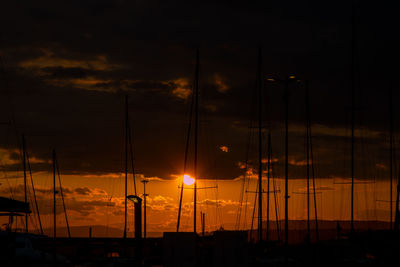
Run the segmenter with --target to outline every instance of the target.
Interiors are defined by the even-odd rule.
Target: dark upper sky
[[[135,159],[137,171],[146,175],[167,178],[182,171],[182,164],[190,96],[189,92],[193,80],[195,48],[200,48],[200,85],[201,97],[200,148],[201,168],[204,177],[234,178],[241,174],[238,163],[245,161],[248,126],[254,115],[253,97],[256,73],[257,47],[263,47],[263,73],[281,76],[294,74],[301,79],[310,80],[312,118],[318,177],[349,176],[350,93],[351,47],[351,1],[265,1],[261,4],[225,1],[203,1],[192,3],[185,1],[113,1],[109,0],[71,1],[2,1],[0,19],[0,50],[2,62],[0,106],[0,117],[2,121],[14,120],[18,134],[25,132],[32,155],[38,159],[49,159],[52,146],[58,150],[61,165],[65,172],[92,172],[105,173],[123,170],[124,94],[130,96],[130,116],[134,133]],[[394,103],[399,95],[396,81],[399,39],[395,5],[373,1],[358,1],[356,12],[357,45],[356,54],[357,137],[357,163],[364,171],[358,175],[368,177],[381,173],[387,164],[388,96],[389,82],[393,79]],[[292,177],[301,177],[304,173],[304,93],[301,86],[292,85],[290,104],[291,135],[290,144]],[[283,161],[283,116],[282,85],[269,85],[264,88],[268,94],[267,104],[272,125],[273,152],[279,167]],[[10,149],[18,146],[13,128],[3,125],[1,147]],[[48,170],[48,164],[38,163],[35,170]],[[219,146],[228,146],[229,152],[221,152]],[[254,147],[250,153],[250,159],[255,157]],[[395,104],[395,119],[399,112]]]

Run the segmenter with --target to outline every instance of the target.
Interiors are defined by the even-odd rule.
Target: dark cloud
[[[52,147],[57,149],[61,171],[68,173],[106,173],[123,171],[124,117],[124,94],[130,94],[130,116],[133,129],[136,167],[139,173],[166,178],[182,170],[189,97],[194,71],[194,48],[200,47],[200,168],[202,177],[232,179],[242,174],[237,163],[246,159],[246,146],[250,148],[249,158],[256,158],[254,131],[249,139],[251,145],[246,145],[248,130],[255,125],[256,107],[254,97],[257,46],[263,46],[264,73],[281,75],[296,74],[299,78],[310,80],[311,113],[314,130],[315,154],[317,175],[321,177],[348,176],[349,134],[339,130],[349,128],[350,116],[351,10],[350,1],[337,1],[329,4],[318,1],[265,1],[260,4],[203,1],[195,6],[188,2],[178,1],[127,1],[121,0],[83,1],[6,1],[2,6],[0,48],[2,59],[0,120],[16,122],[12,127],[4,127],[2,147],[15,148],[20,146],[12,135],[25,133],[32,156],[41,159],[50,159]],[[388,128],[388,95],[389,81],[395,72],[389,67],[399,58],[394,49],[399,41],[393,5],[378,5],[371,1],[359,1],[357,12],[357,52],[358,64],[356,98],[357,111],[356,118],[357,127],[365,132],[374,131],[381,135],[357,137],[357,168],[365,172],[364,166],[376,166],[375,160],[383,163],[388,148],[383,139]],[[305,121],[304,88],[299,84],[290,84],[290,116],[291,125],[290,154],[299,162],[304,161],[304,131],[299,130]],[[279,83],[265,85],[268,114],[272,127],[273,153],[279,158],[283,158],[283,86]],[[292,177],[304,177],[304,166],[293,164],[289,170]],[[52,166],[41,163],[34,166],[38,170],[49,170]],[[282,159],[276,165],[276,173],[282,175]],[[227,145],[230,149],[228,153],[219,152],[220,145]],[[393,99],[399,98],[399,91],[395,89]],[[367,178],[374,170],[359,175]]]
[[[87,187],[83,187],[85,188],[76,188],[74,191],[79,194],[82,195],[88,195],[93,191]]]

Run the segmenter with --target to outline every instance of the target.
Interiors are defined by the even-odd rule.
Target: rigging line
[[[128,127],[128,118],[129,114],[128,109],[128,95],[125,95],[125,138],[124,142],[125,156],[125,167],[124,174],[125,172],[124,183],[124,227],[123,238],[126,239],[127,235],[127,187],[128,167],[128,134],[129,136]]]
[[[135,195],[137,195],[136,184],[135,170],[134,165],[134,159],[133,146],[132,135],[132,131],[129,121],[127,127],[128,127],[128,131],[129,135],[128,135],[130,150],[131,163],[133,179],[134,189]]]
[[[55,163],[57,171],[58,178],[59,180],[60,190],[63,206],[65,215],[66,225],[67,225],[68,237],[71,238],[70,229],[68,221],[67,210],[65,205],[63,192],[62,187],[60,173],[59,166],[57,158],[55,158]]]
[[[318,220],[317,207],[316,190],[315,181],[316,179],[315,174],[315,170],[314,157],[313,148],[312,135],[311,124],[309,120],[309,130],[308,128],[309,134],[310,156],[311,164],[311,168],[312,180],[313,188],[314,208],[315,225],[316,235],[316,240],[319,241],[319,229]],[[321,203],[322,201],[322,196],[321,198]]]
[[[245,178],[243,183],[245,184],[247,177],[246,191],[249,189],[250,185],[251,178],[248,177],[249,160],[251,147],[253,138],[255,138],[255,129],[254,125],[256,120],[250,119],[248,137],[248,149],[246,157],[245,172]],[[247,226],[248,220],[247,220],[248,198],[248,194],[245,194],[245,204],[246,202],[244,213],[244,224],[243,228],[245,229]],[[254,86],[254,88],[251,101],[251,107],[255,107],[256,106],[257,98],[256,99],[257,91],[257,86]],[[252,118],[256,117],[257,109],[253,108],[250,113],[250,118]],[[251,173],[253,172],[253,168],[251,166]]]
[[[198,151],[198,137],[199,105],[199,88],[198,84],[199,80],[199,49],[197,49],[196,52],[196,57],[195,78],[195,87],[194,85],[195,93],[195,116],[194,123],[195,121],[194,128],[194,177],[195,175],[194,186],[195,190],[194,191],[194,212],[193,214],[194,216],[193,220],[194,224],[193,231],[196,235],[196,230],[197,230],[196,226],[197,222],[196,218],[197,214],[196,215],[197,201],[197,189],[196,191],[197,186],[198,170],[197,171]]]
[[[280,230],[279,217],[279,213],[277,199],[277,194],[275,177],[274,168],[274,164],[272,160],[271,163],[270,169],[271,167],[271,169],[273,189],[275,206],[276,227],[277,233],[277,238],[279,242],[280,240]],[[272,157],[272,144],[270,149],[271,159]]]
[[[183,174],[185,175],[186,170],[187,166],[187,162],[189,150],[191,131],[192,119],[193,115],[194,99],[194,92],[192,87],[192,94],[190,108],[189,115],[188,128],[186,142],[184,158]],[[181,214],[183,195],[184,186],[183,177],[182,179],[182,183],[179,201],[178,215],[177,226],[177,232],[179,232]]]
[[[253,208],[252,218],[251,223],[251,228],[250,233],[252,236],[253,232],[254,227],[253,229],[253,227],[255,215],[256,206],[257,202],[258,191],[258,187],[256,187],[256,191],[254,203]]]
[[[36,195],[36,191],[34,185],[33,178],[30,161],[29,159],[29,155],[27,151],[26,150],[27,166],[28,164],[29,173],[31,181],[32,188],[34,199],[36,209],[38,217],[38,219],[40,230],[41,235],[43,235],[44,234],[41,221],[40,214],[37,201]]]
[[[240,228],[241,213],[243,201],[245,186],[245,184],[247,176],[248,163],[250,146],[251,134],[251,132],[249,132],[248,135],[246,149],[246,159],[244,169],[245,171],[243,177],[242,188],[240,196],[240,202],[239,206],[238,211],[236,222],[236,229],[239,230]]]
[[[248,176],[249,166],[251,167],[251,174],[253,170],[253,168],[249,165],[250,149],[251,151],[252,138],[254,138],[254,133],[251,129],[250,131],[249,144],[249,155],[246,163],[245,174],[246,182],[247,182],[245,186],[246,191],[250,188],[251,176],[250,174],[250,177]],[[248,201],[248,195],[246,192],[245,197],[245,202],[244,219],[244,223],[243,228],[245,229],[247,226],[248,221],[247,217]],[[255,121],[251,121],[252,124]]]

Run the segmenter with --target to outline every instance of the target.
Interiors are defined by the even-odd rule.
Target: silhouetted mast
[[[397,190],[396,195],[395,212],[394,229],[395,231],[399,231],[400,219],[399,201],[400,193],[400,171],[399,171],[397,183],[397,187],[396,188]]]
[[[390,126],[389,124],[390,130],[390,179],[390,230],[393,230],[393,107],[392,96],[392,94],[393,96],[391,84],[390,86],[389,93],[389,120]]]
[[[189,118],[188,127],[187,137],[186,142],[184,159],[183,174],[185,175],[186,172],[188,155],[190,142],[191,133],[192,119],[193,112],[194,98],[194,94],[192,91],[192,97],[191,101]],[[177,228],[177,232],[179,232],[180,221],[182,204],[183,197],[184,183],[182,178],[182,180],[180,196],[178,212]]]
[[[127,189],[128,169],[128,137],[129,133],[128,124],[128,97],[126,94],[125,99],[125,183],[124,212],[124,231],[123,238],[127,238]]]
[[[194,177],[195,175],[194,184],[194,233],[196,233],[196,222],[197,202],[197,183],[198,175],[197,170],[198,148],[198,120],[199,106],[198,102],[199,94],[198,84],[199,76],[199,51],[197,48],[196,54],[196,58],[195,79],[195,110],[194,141]]]
[[[395,218],[394,227],[395,231],[399,231],[400,219],[399,203],[400,187],[400,172],[399,170],[397,185],[396,203],[395,208]]]
[[[259,167],[258,174],[258,240],[262,242],[262,192],[263,194],[262,187],[262,76],[262,51],[259,47],[258,62],[257,78],[258,100],[258,163]]]
[[[53,149],[52,154],[53,173],[53,227],[54,247],[54,260],[56,263],[56,154],[55,149]]]
[[[24,135],[22,135],[22,139],[23,157],[23,163],[24,181],[24,200],[27,205],[28,205],[27,196],[27,183],[26,166],[26,146],[25,139]],[[25,232],[28,233],[28,213],[25,213]]]
[[[316,239],[318,242],[319,240],[319,228],[318,224],[317,205],[316,193],[315,176],[314,160],[313,153],[312,133],[311,126],[310,112],[309,93],[309,84],[307,80],[306,83],[306,93],[307,97],[308,121],[308,137],[309,141],[308,141],[310,152],[309,157],[310,155],[311,167],[312,178],[313,188],[314,208],[315,223]]]
[[[285,103],[285,246],[288,246],[288,198],[289,200],[288,191],[288,126],[289,100],[289,77],[285,79],[284,99]]]
[[[306,157],[307,169],[306,167],[307,173],[307,242],[310,242],[310,191],[310,154],[309,156],[310,148],[310,131],[309,133],[310,125],[310,120],[309,115],[310,117],[309,110],[309,92],[308,83],[306,82],[305,86],[306,96],[306,100],[305,98],[306,104],[306,134]]]
[[[317,208],[316,194],[315,181],[314,164],[313,155],[312,140],[311,125],[310,112],[309,89],[309,82],[305,80],[306,112],[306,124],[307,130],[306,145],[307,153],[306,151],[307,163],[307,241],[310,242],[311,240],[310,214],[311,209],[310,208],[310,168],[311,166],[312,184],[313,189],[314,211],[315,221],[316,235],[316,239],[318,242],[319,238]]]
[[[40,229],[40,233],[43,235],[44,234],[41,221],[40,214],[37,201],[35,188],[34,185],[32,173],[31,167],[29,159],[29,155],[26,148],[26,142],[25,144],[25,148],[26,160],[29,170],[30,177],[31,181],[31,183],[34,199],[36,209],[38,217],[38,221]]]
[[[353,0],[352,3],[352,42],[351,40],[352,48],[351,74],[351,233],[354,233],[354,181],[355,177],[354,172],[354,148],[355,138],[354,134],[355,124],[355,74],[356,61],[355,63],[356,58],[355,54],[356,52],[356,37],[355,14],[355,0]]]
[[[270,182],[271,164],[272,154],[271,151],[271,133],[269,130],[268,135],[268,147],[267,166],[267,218],[266,240],[269,241],[269,234],[270,228],[269,230],[270,220]]]
[[[59,165],[56,157],[55,157],[57,173],[59,181],[60,188],[60,192],[62,200],[63,206],[65,217],[67,229],[68,237],[71,238],[70,229],[68,219],[67,210],[65,204],[63,192],[62,187],[61,178],[60,174]]]

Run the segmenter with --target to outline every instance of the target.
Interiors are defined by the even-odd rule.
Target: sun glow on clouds
[[[172,80],[165,82],[168,85],[173,87],[172,94],[181,99],[187,99],[191,92],[189,81],[185,78],[177,78],[179,79]]]
[[[221,146],[219,147],[222,152],[227,152],[225,153],[229,152],[229,148],[226,146]]]

